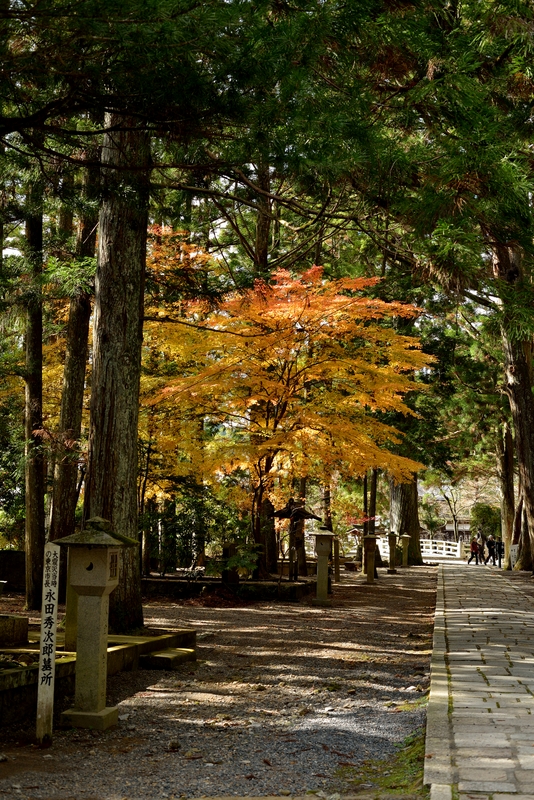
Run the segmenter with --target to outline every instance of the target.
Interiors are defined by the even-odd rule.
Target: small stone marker
[[[87,521],[87,527],[80,533],[60,539],[58,543],[69,547],[69,572],[71,584],[78,596],[78,624],[77,629],[75,699],[74,707],[61,714],[63,721],[73,726],[104,730],[118,723],[118,707],[106,707],[108,617],[109,613],[109,595],[118,585],[118,563],[119,547],[127,545],[133,546],[139,544],[112,531],[109,521],[98,518]]]
[[[55,663],[57,624],[58,592],[60,553],[60,547],[49,541],[45,546],[43,580],[39,671],[37,705],[36,736],[39,743],[43,745],[51,744],[52,736],[55,672]]]
[[[315,533],[316,542],[315,547],[317,558],[317,593],[316,597],[313,601],[315,605],[324,606],[331,606],[331,600],[328,596],[328,564],[333,536],[333,533]]]
[[[411,538],[409,534],[405,533],[400,537],[402,544],[402,552],[403,560],[402,567],[408,567],[408,551],[410,539]]]

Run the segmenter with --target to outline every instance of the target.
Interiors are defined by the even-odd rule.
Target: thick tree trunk
[[[75,513],[78,496],[77,488],[80,456],[80,442],[88,346],[89,326],[91,311],[91,298],[85,289],[81,288],[70,300],[59,427],[60,450],[55,471],[54,489],[50,531],[50,540],[73,534],[75,527]],[[93,257],[95,253],[97,216],[97,212],[86,212],[80,220],[77,236],[76,253],[77,258]],[[87,170],[83,194],[90,201],[96,196],[98,185],[98,173],[94,168]],[[96,157],[96,153],[92,153],[92,158]]]
[[[36,182],[28,192],[26,215],[26,242],[30,281],[26,314],[25,353],[25,439],[26,443],[25,490],[26,607],[33,611],[41,608],[42,578],[45,538],[45,513],[44,504],[45,482],[45,462],[42,445],[42,378],[43,352],[42,348],[43,326],[41,285],[43,245],[42,189],[40,182]]]
[[[274,519],[268,516],[271,512],[272,506],[266,498],[266,489],[274,459],[270,454],[257,463],[258,484],[253,488],[253,500],[251,521],[253,538],[258,548],[257,565],[253,573],[253,577],[260,579],[268,578],[274,564],[276,572],[276,562],[275,557],[276,549],[276,535]]]
[[[409,534],[410,538],[408,557],[409,565],[422,565],[422,559],[420,545],[420,526],[418,512],[417,474],[414,473],[412,482],[397,484],[390,479],[390,530],[395,531],[398,535]]]
[[[522,512],[520,516],[520,525],[518,541],[519,546],[518,551],[518,557],[515,565],[515,569],[529,571],[533,569],[533,563],[531,541],[527,516],[525,507],[523,503]]]
[[[505,560],[508,555],[513,536],[515,504],[514,487],[514,466],[513,437],[508,423],[504,423],[502,433],[497,439],[497,467],[501,496],[501,524],[502,540],[505,546]]]
[[[502,336],[505,358],[505,374],[506,388],[510,404],[514,427],[519,478],[522,489],[523,504],[531,539],[529,551],[533,551],[534,543],[532,539],[534,528],[534,406],[530,368],[531,355],[525,343],[512,340],[503,329]]]
[[[105,133],[102,153],[103,198],[99,216],[98,239],[98,265],[95,286],[94,334],[91,416],[85,518],[98,516],[108,519],[119,533],[138,540],[137,496],[138,412],[149,191],[150,152],[148,134],[136,129],[134,120],[107,114],[106,125],[126,128]],[[143,621],[140,588],[140,556],[137,547],[123,548],[119,585],[110,598],[110,626],[116,632],[124,632],[139,627]]]
[[[514,315],[509,306],[508,293],[515,290],[521,291],[520,277],[522,273],[521,254],[519,250],[497,242],[493,244],[493,266],[494,274],[506,287],[506,295],[503,299],[503,314],[501,328],[501,337],[504,355],[505,389],[509,400],[514,430],[519,478],[522,490],[524,511],[526,516],[530,539],[529,556],[534,549],[534,408],[532,362],[532,344],[530,339],[522,339],[516,335]],[[522,551],[527,552],[527,548],[523,546]]]

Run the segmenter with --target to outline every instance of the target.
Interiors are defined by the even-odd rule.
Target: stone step
[[[178,668],[182,663],[196,661],[196,653],[195,649],[189,648],[166,648],[168,649],[153,652],[145,655],[141,655],[139,659],[139,667],[146,669],[153,669],[172,670]]]

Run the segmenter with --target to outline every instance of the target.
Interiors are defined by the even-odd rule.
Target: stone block
[[[506,782],[508,777],[505,770],[485,769],[479,769],[467,768],[462,764],[459,768],[459,782],[465,781],[490,783]]]
[[[476,794],[459,794],[459,800],[491,800],[489,795],[485,794],[481,794],[477,792]]]
[[[61,718],[62,723],[67,726],[81,728],[86,728],[103,731],[118,724],[118,707],[106,707],[99,711],[79,711],[76,709],[70,709],[62,713]]]
[[[468,770],[473,769],[478,769],[478,771],[485,769],[492,771],[499,770],[514,769],[515,763],[512,758],[496,757],[489,757],[485,755],[480,756],[473,753],[471,756],[459,760],[462,769]]]
[[[196,660],[196,653],[194,649],[186,648],[167,648],[169,649],[153,652],[149,654],[140,656],[139,661],[139,667],[146,669],[153,669],[172,670],[177,668],[184,663]]]
[[[506,794],[497,793],[492,795],[492,800],[517,800],[517,795],[508,793]],[[534,793],[524,794],[522,793],[520,796],[521,800],[534,800]],[[459,799],[462,800],[462,798]]]
[[[514,793],[518,791],[514,783],[507,782],[479,781],[460,781],[458,784],[458,788],[459,792],[486,792],[495,794],[496,792],[507,793]]]
[[[28,617],[23,617],[12,615],[0,615],[0,645],[10,647],[28,643]]]
[[[441,784],[432,784],[430,788],[430,800],[452,800],[452,789],[451,785]]]

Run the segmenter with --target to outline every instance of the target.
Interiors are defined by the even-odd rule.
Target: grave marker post
[[[44,558],[40,651],[37,706],[36,737],[39,743],[46,746],[51,744],[52,740],[56,647],[60,549],[56,544],[49,542],[45,545]]]

